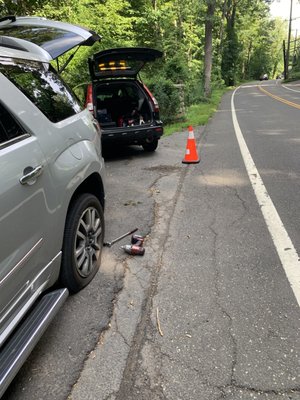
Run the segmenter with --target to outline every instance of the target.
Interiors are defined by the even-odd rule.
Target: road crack
[[[163,255],[170,231],[170,226],[180,194],[187,172],[186,168],[180,168],[179,176],[176,175],[177,183],[176,189],[168,199],[160,199],[158,196],[162,193],[159,189],[159,184],[166,175],[168,171],[164,170],[149,189],[154,199],[154,219],[149,236],[149,244],[155,257],[153,261],[149,284],[145,291],[144,299],[142,305],[141,317],[135,330],[130,351],[127,358],[126,366],[123,372],[123,377],[117,394],[116,395],[116,400],[131,399],[131,394],[136,390],[135,373],[140,367],[141,352],[144,347],[148,337],[153,337],[156,333],[156,327],[153,323],[151,318],[153,307],[153,299],[157,293],[157,289],[159,276],[163,263]],[[159,379],[155,391],[157,392],[156,396],[151,387],[152,395],[151,399],[163,399],[164,396]],[[148,388],[147,375],[144,375],[145,380],[144,384]],[[170,174],[167,179],[170,180]]]

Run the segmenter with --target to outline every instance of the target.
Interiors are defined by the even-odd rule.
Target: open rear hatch
[[[139,72],[147,62],[152,62],[162,57],[163,53],[155,49],[147,48],[116,48],[114,49],[104,50],[92,56],[89,60],[89,66],[91,78],[93,81],[106,78],[114,78],[127,77],[136,78]]]
[[[152,106],[152,99],[148,98],[149,94],[145,90],[140,82],[137,81],[137,75],[147,62],[152,62],[162,57],[163,53],[155,49],[149,48],[116,48],[105,50],[93,55],[89,60],[89,66],[91,78],[93,82],[93,93],[89,93],[93,101],[95,108],[95,114],[103,129],[107,129],[135,127],[138,125],[144,125],[151,124],[153,120],[154,106]]]
[[[9,16],[0,19],[0,46],[9,47],[13,47],[18,50],[28,51],[40,55],[44,60],[49,62],[56,59],[77,46],[91,46],[97,41],[101,40],[101,37],[95,32],[80,26],[62,22],[49,20],[39,17],[21,17]]]

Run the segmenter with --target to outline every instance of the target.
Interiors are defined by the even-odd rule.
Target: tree
[[[239,45],[237,36],[235,28],[235,23],[237,7],[238,2],[235,0],[227,0],[225,17],[226,19],[226,40],[223,46],[222,63],[221,67],[222,71],[222,76],[227,86],[233,86],[236,82],[236,75],[237,59],[239,52]]]
[[[272,42],[269,37],[270,31],[269,20],[269,6],[270,0],[224,0],[223,7],[223,16],[226,21],[225,34],[222,40],[221,48],[222,54],[222,63],[221,61],[222,77],[227,85],[233,85],[241,79],[246,79],[252,76],[251,63],[254,54],[261,59],[261,68],[270,69],[269,64],[270,43]]]
[[[88,56],[100,50],[114,47],[137,46],[153,47],[163,51],[164,55],[163,59],[145,68],[141,74],[146,81],[158,82],[170,92],[170,85],[179,84],[183,90],[187,104],[203,100],[204,96],[209,98],[214,87],[218,84],[234,85],[242,79],[257,78],[260,71],[272,74],[282,64],[282,29],[271,21],[268,12],[268,4],[273,0],[117,0],[23,0],[0,0],[1,14],[37,15],[81,25],[94,30],[102,36],[102,41],[91,48],[80,49],[64,73],[71,86],[76,86],[90,79],[87,62]]]
[[[213,23],[216,1],[214,0],[207,0],[207,11],[205,21],[205,41],[204,52],[205,56],[204,61],[204,91],[205,97],[211,97],[211,82],[212,60],[212,53],[213,31]]]
[[[23,15],[35,13],[35,11],[39,9],[44,4],[43,0],[0,0],[0,13],[3,15]]]

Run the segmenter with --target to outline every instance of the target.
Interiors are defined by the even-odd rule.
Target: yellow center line
[[[281,102],[291,106],[295,108],[300,109],[300,105],[298,104],[287,100],[273,94],[266,90],[261,87],[263,86],[258,85],[258,88],[263,92],[269,96]]]

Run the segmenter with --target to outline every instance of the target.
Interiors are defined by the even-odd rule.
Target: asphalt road
[[[299,286],[300,218],[298,212],[300,164],[299,159],[300,134],[299,128],[300,89],[296,86],[285,88],[274,80],[245,86],[225,95],[216,114],[206,127],[193,127],[201,161],[197,164],[182,164],[188,132],[176,134],[162,139],[158,149],[153,155],[134,147],[126,150],[115,149],[106,157],[107,177],[106,240],[110,240],[138,226],[140,234],[147,235],[144,257],[125,255],[118,244],[104,250],[101,270],[90,286],[69,299],[4,396],[6,400],[54,400],[173,400],[300,399],[300,336]],[[128,242],[125,238],[120,245]]]

